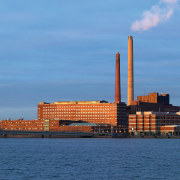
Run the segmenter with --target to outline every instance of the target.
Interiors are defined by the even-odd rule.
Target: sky
[[[115,55],[117,51],[121,54],[121,81],[122,101],[127,103],[127,76],[128,44],[128,36],[132,35],[134,39],[134,76],[135,100],[138,95],[145,95],[151,92],[170,93],[170,102],[174,105],[180,105],[180,13],[179,2],[176,0],[140,0],[136,1],[132,0],[121,1],[117,0],[93,0],[89,1],[79,0],[33,0],[29,1],[19,0],[6,0],[0,2],[0,113],[0,119],[5,119],[9,118],[14,119],[20,118],[29,119],[37,119],[37,105],[42,101],[47,102],[64,101],[95,100],[106,100],[110,102],[114,102],[115,87]]]

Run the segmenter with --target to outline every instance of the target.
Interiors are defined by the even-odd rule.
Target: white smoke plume
[[[157,5],[151,6],[153,7],[149,10],[143,12],[142,18],[141,20],[137,20],[131,24],[131,30],[136,31],[144,31],[148,30],[153,27],[157,26],[158,24],[166,21],[171,17],[173,13],[175,8],[178,6],[178,1],[180,0],[160,0],[159,4]]]

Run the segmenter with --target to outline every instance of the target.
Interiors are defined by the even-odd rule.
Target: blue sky
[[[158,4],[160,0],[140,0],[136,1],[132,0],[121,1],[117,0],[95,0],[88,1],[80,0],[33,0],[29,1],[19,0],[8,0],[0,2],[0,101],[0,119],[5,118],[10,118],[14,119],[22,117],[26,119],[37,118],[37,104],[41,101],[52,102],[56,101],[83,100],[100,100],[104,99],[113,102],[114,98],[115,74],[115,55],[118,50],[121,55],[121,79],[122,101],[126,102],[127,96],[127,50],[128,36],[133,34],[134,40],[134,56],[135,96],[140,95],[148,94],[149,92],[170,93],[171,103],[175,105],[180,105],[180,33],[180,12],[179,7],[176,7],[171,17],[167,20],[145,31],[135,31],[131,30],[132,23],[141,19],[144,11],[150,10],[152,6]]]

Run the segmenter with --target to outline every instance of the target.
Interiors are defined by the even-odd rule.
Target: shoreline
[[[52,132],[46,131],[48,132],[44,132],[36,131],[38,132],[24,131],[2,131],[1,129],[0,134],[0,138],[103,138],[107,139],[112,138],[119,138],[138,139],[180,139],[180,136],[168,136],[150,135],[149,136],[133,135],[133,136],[128,134],[128,133],[119,135],[115,134],[111,135],[112,134],[99,134],[80,132]]]

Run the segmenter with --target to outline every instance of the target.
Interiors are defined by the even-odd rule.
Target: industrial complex
[[[136,101],[134,98],[134,90],[133,45],[133,37],[129,35],[128,40],[128,78],[127,101],[127,106],[125,102],[121,102],[120,65],[120,55],[118,51],[116,54],[115,81],[115,101],[111,103],[104,100],[100,101],[59,101],[51,103],[45,102],[40,102],[37,107],[37,120],[25,120],[21,119],[17,120],[1,120],[1,132],[5,134],[9,132],[27,132],[39,132],[50,133],[59,132],[66,133],[70,132],[77,133],[90,133],[87,135],[98,136],[120,136],[125,135],[129,137],[138,136],[176,136],[180,136],[180,107],[171,105],[169,99],[170,98],[169,94],[149,93],[149,95],[143,96],[138,96]]]

